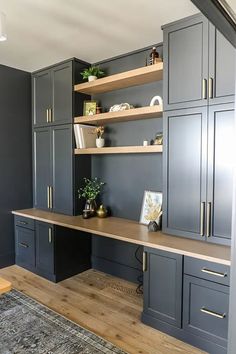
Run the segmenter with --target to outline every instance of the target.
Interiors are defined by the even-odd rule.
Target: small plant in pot
[[[97,178],[92,179],[84,178],[84,186],[79,189],[78,191],[79,195],[79,198],[85,198],[86,200],[85,206],[83,212],[83,216],[84,218],[88,218],[92,216],[95,216],[97,208],[96,199],[97,197],[100,193],[102,188],[105,183],[103,182],[99,182]]]
[[[95,130],[97,136],[96,140],[96,144],[97,148],[101,148],[104,147],[105,141],[103,137],[104,131],[105,131],[104,126],[98,126],[100,127],[96,127]]]
[[[89,82],[93,81],[104,76],[106,74],[97,66],[92,66],[84,70],[81,74],[83,78],[84,79],[88,79]]]

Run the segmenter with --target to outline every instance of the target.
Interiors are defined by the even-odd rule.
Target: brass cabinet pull
[[[220,277],[227,277],[227,273],[224,273],[213,271],[204,267],[204,268],[201,269],[202,272],[212,275]]]
[[[203,99],[207,99],[207,81],[208,80],[204,79],[202,81],[202,97]]]
[[[47,186],[47,208],[50,209],[50,186]]]
[[[52,120],[52,108],[50,108],[49,111],[49,121],[51,124]]]
[[[208,202],[207,205],[207,219],[206,232],[206,236],[209,237],[210,237],[211,227],[211,202]]]
[[[53,228],[49,227],[48,232],[48,242],[51,243],[52,243],[52,229]]]
[[[24,248],[28,248],[29,246],[27,244],[23,243],[19,243],[20,246]]]
[[[213,78],[210,77],[209,80],[208,84],[208,88],[209,98],[212,99],[213,97]]]
[[[146,272],[147,270],[147,253],[145,252],[143,252],[143,272]]]
[[[54,208],[53,207],[53,190],[51,186],[49,187],[49,191],[50,199],[49,197],[50,201],[50,209]]]
[[[205,202],[201,202],[200,217],[200,235],[203,236],[204,236],[204,222],[205,206]]]
[[[18,221],[18,223],[23,225],[27,225],[28,223],[24,221]]]
[[[224,319],[226,317],[226,313],[221,314],[207,309],[204,307],[203,307],[200,309],[201,311],[202,312],[212,316],[222,319]]]
[[[46,110],[46,115],[47,123],[49,123],[49,109]]]

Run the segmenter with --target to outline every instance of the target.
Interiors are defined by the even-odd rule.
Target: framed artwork
[[[162,194],[161,192],[149,191],[145,191],[144,194],[141,212],[140,219],[140,223],[147,225],[152,221],[156,221],[158,225],[159,218],[162,212]]]
[[[84,101],[83,110],[83,114],[84,116],[95,115],[96,113],[97,102],[95,101]]]

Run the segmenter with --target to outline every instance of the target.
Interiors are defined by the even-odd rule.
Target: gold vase
[[[107,211],[105,207],[103,206],[105,205],[99,205],[101,206],[97,209],[96,213],[98,217],[103,218],[107,217]]]

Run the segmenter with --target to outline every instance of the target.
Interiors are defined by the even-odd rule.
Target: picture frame
[[[147,225],[152,221],[155,221],[158,225],[159,223],[159,215],[158,210],[161,208],[162,211],[162,200],[163,202],[162,192],[160,192],[145,190],[144,193],[141,211],[140,217],[140,221],[138,221],[142,224]]]
[[[95,101],[84,101],[83,108],[83,115],[85,116],[94,115],[96,114],[97,102]]]

